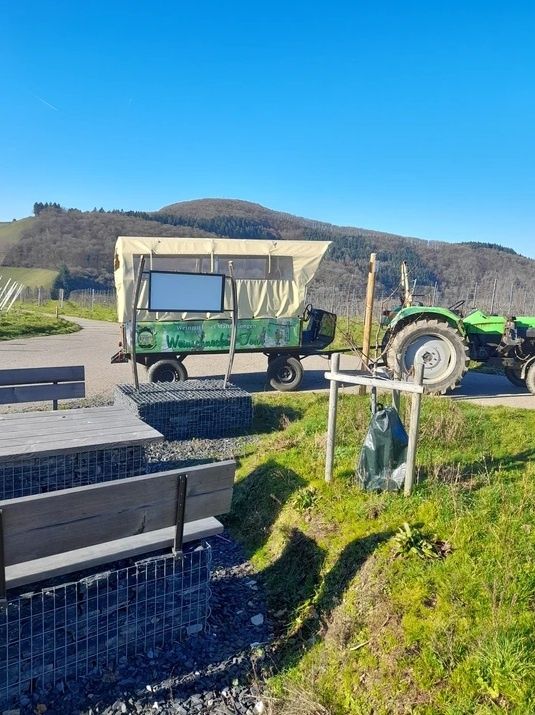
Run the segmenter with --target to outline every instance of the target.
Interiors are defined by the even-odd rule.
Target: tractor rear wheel
[[[412,372],[417,354],[424,359],[424,391],[431,394],[443,394],[457,386],[468,369],[469,357],[467,344],[459,332],[447,323],[433,319],[422,319],[404,326],[392,338],[386,354],[386,361],[390,369],[399,371],[402,376]]]
[[[504,367],[504,375],[514,386],[524,388],[526,387],[526,381],[521,376],[521,368]]]

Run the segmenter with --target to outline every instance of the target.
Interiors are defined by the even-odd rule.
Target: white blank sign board
[[[224,312],[224,298],[225,276],[220,274],[200,274],[157,271],[151,271],[149,285],[149,310],[167,312]]]

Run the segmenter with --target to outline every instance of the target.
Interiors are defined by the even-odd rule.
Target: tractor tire
[[[467,343],[459,333],[447,323],[433,319],[423,319],[403,326],[394,336],[390,342],[386,356],[386,361],[389,368],[405,376],[412,372],[416,353],[421,350],[424,361],[424,391],[429,394],[443,394],[457,386],[468,369],[469,357]]]
[[[267,374],[270,385],[273,389],[284,392],[297,390],[302,381],[304,372],[302,364],[297,357],[281,355],[269,361],[268,366]]]
[[[522,388],[526,388],[526,380],[520,377],[521,372],[520,368],[504,367],[504,375],[514,386]]]
[[[148,368],[148,376],[149,382],[155,383],[162,382],[177,382],[187,380],[188,374],[186,369],[182,362],[175,359],[164,359],[156,362]]]
[[[526,374],[525,385],[531,394],[535,394],[535,363],[532,363],[527,370]]]

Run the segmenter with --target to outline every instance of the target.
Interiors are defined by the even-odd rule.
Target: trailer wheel
[[[412,371],[417,352],[423,355],[424,362],[424,386],[425,392],[433,394],[443,394],[457,386],[468,368],[469,358],[467,344],[460,334],[447,323],[432,319],[422,319],[404,326],[396,333],[390,342],[386,357],[389,369],[399,369],[402,376],[408,374]]]
[[[174,359],[164,359],[156,362],[148,368],[148,378],[151,383],[163,382],[177,382],[187,380],[188,376],[187,371],[182,362]]]
[[[526,374],[525,385],[531,394],[535,394],[535,362],[533,362],[527,370]]]
[[[267,374],[271,387],[279,391],[294,391],[300,386],[304,372],[303,367],[299,359],[295,357],[281,355],[269,361],[268,366]]]
[[[504,370],[504,375],[514,386],[522,388],[526,388],[526,382],[521,376],[521,371],[519,368],[505,367]]]

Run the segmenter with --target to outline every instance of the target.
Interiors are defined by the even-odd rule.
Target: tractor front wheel
[[[386,356],[388,367],[404,377],[412,372],[417,355],[424,360],[424,391],[432,394],[443,394],[457,386],[468,369],[469,358],[467,345],[460,333],[447,323],[432,319],[422,319],[404,326],[391,339]]]

